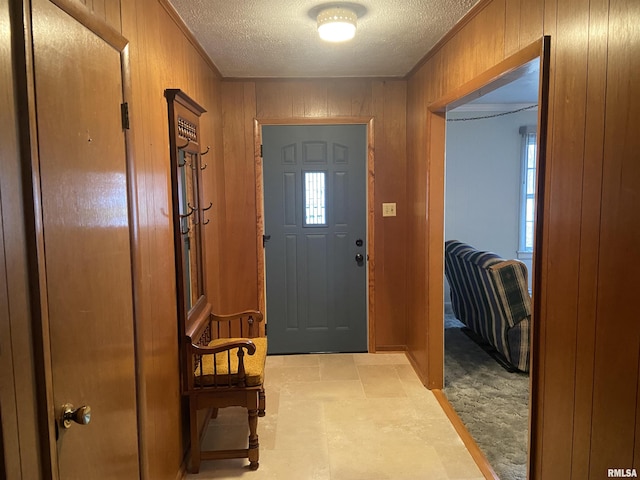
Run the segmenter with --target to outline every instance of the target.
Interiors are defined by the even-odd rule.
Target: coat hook
[[[182,146],[178,146],[176,147],[180,150],[184,150],[183,149],[189,146],[190,142],[190,140],[186,140],[188,141],[183,145]]]
[[[206,150],[204,152],[200,153],[201,158],[202,157],[209,153],[210,149],[210,146],[207,146]],[[207,168],[208,164],[206,162],[203,167],[202,165],[200,168],[200,170],[204,170]]]
[[[180,218],[186,218],[192,215],[196,210],[197,209],[193,208],[188,202],[187,206],[189,210],[189,213],[185,214],[179,214]]]
[[[202,210],[203,214],[203,219],[204,217],[204,212],[210,210],[212,207],[212,202],[210,202],[210,204],[207,208],[203,208]],[[207,225],[210,221],[208,218],[207,220],[203,222],[203,225]]]
[[[183,167],[186,165],[187,165],[193,170],[195,170],[196,167],[191,163],[193,162],[188,161],[186,155],[183,163],[178,163],[178,167]]]

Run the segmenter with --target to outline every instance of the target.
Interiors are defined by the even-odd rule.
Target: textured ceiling
[[[360,0],[356,2],[324,2],[316,0],[169,0],[218,68],[224,77],[397,77],[406,75],[435,44],[478,0]],[[354,7],[358,14],[357,36],[352,40],[338,45],[321,41],[317,34],[315,17],[321,6],[349,5]]]

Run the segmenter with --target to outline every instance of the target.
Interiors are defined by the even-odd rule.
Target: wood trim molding
[[[446,122],[445,111],[453,104],[459,104],[461,100],[479,89],[516,71],[543,53],[543,38],[532,43],[463,85],[450,91],[429,105],[427,115],[428,156],[427,161],[428,167],[427,258],[426,266],[428,290],[426,302],[428,325],[427,347],[428,361],[426,376],[427,387],[431,389],[439,389],[443,387],[444,377],[443,306],[443,286],[444,270],[443,259],[444,225],[444,179]],[[539,107],[543,112],[544,105]]]
[[[133,290],[132,294],[134,327],[134,342],[136,353],[135,361],[136,383],[136,394],[140,472],[143,478],[147,478],[149,470],[149,454],[147,446],[148,442],[145,434],[148,423],[148,414],[146,388],[147,384],[146,377],[147,369],[144,362],[144,356],[139,353],[144,351],[146,342],[145,325],[141,313],[143,309],[142,295],[144,291],[142,279],[142,255],[140,241],[140,231],[137,178],[137,165],[135,161],[135,146],[134,129],[124,129],[127,178],[128,199],[129,229],[131,256],[131,276]],[[122,49],[121,57],[123,100],[131,106],[132,96],[131,64],[128,44]]]
[[[383,352],[392,353],[400,353],[405,352],[405,354],[408,350],[408,349],[406,345],[381,345],[383,346],[378,346],[376,347],[376,351],[371,353],[379,353]]]
[[[375,248],[375,149],[374,133],[375,131],[374,119],[370,118],[367,128],[367,244],[368,266],[368,304],[369,308],[368,317],[368,351],[371,353],[376,353],[376,325],[375,292],[376,253]]]
[[[429,105],[429,110],[433,112],[443,112],[447,106],[457,106],[466,102],[466,97],[489,84],[507,76],[522,67],[528,62],[541,56],[542,50],[542,40],[537,40],[530,44],[477,76],[468,82],[452,90]]]
[[[177,26],[203,59],[219,78],[223,77],[216,65],[186,25],[173,6],[169,2],[168,0],[158,0],[158,2],[164,9]]]
[[[427,284],[426,301],[425,307],[428,319],[427,334],[427,388],[432,389],[439,389],[444,387],[444,250],[445,228],[444,218],[445,208],[445,149],[446,119],[441,113],[427,112],[427,128],[430,140],[428,148],[427,169],[428,180],[427,193],[427,217],[428,221],[426,243],[427,250],[426,257]]]
[[[435,397],[454,428],[460,437],[481,472],[487,480],[499,480],[499,478],[467,429],[464,424],[451,405],[443,391],[438,389],[431,390]]]
[[[254,141],[255,182],[256,216],[256,226],[257,236],[256,240],[258,280],[257,284],[258,292],[258,308],[264,314],[265,322],[262,322],[260,328],[263,329],[268,320],[266,314],[266,300],[265,259],[265,252],[263,240],[264,230],[264,199],[263,168],[263,159],[261,154],[262,138],[262,131],[261,126],[258,120],[254,119],[253,125]],[[264,332],[259,333],[264,334]]]
[[[258,294],[259,308],[264,312],[267,323],[266,310],[265,285],[265,255],[262,246],[262,236],[264,232],[264,205],[263,176],[263,162],[260,153],[262,142],[262,125],[322,125],[363,124],[367,125],[367,251],[369,256],[367,281],[368,285],[368,349],[370,353],[375,353],[376,349],[375,322],[375,257],[374,234],[375,210],[374,202],[375,172],[374,117],[328,117],[326,118],[279,118],[269,119],[263,118],[254,120],[254,144],[257,238],[258,258],[257,272],[258,276]]]
[[[64,11],[73,18],[93,32],[118,51],[122,51],[129,42],[122,34],[109,25],[102,19],[94,15],[88,10],[75,1],[71,0],[49,0],[54,4]]]
[[[399,76],[389,76],[385,77],[367,76],[338,76],[316,77],[253,77],[249,76],[245,77],[223,77],[223,81],[228,82],[302,82],[331,81],[335,80],[342,81],[356,80],[379,81],[396,81],[407,80],[403,74]]]
[[[38,418],[40,472],[45,478],[58,470],[58,465],[53,406],[53,386],[49,330],[49,318],[44,253],[44,233],[42,203],[39,179],[40,175],[36,105],[32,15],[31,5],[24,4],[20,13],[16,7],[13,12],[16,29],[20,24],[23,28],[24,35],[13,35],[14,62],[20,143],[19,148],[22,167],[22,193],[27,260],[28,266],[29,300],[33,345],[33,360],[35,368],[35,389],[37,393],[36,405]]]
[[[544,396],[544,367],[541,353],[544,347],[542,326],[543,298],[543,277],[545,258],[544,244],[548,244],[544,213],[547,209],[548,200],[546,188],[547,182],[547,160],[550,156],[551,144],[548,140],[551,119],[549,114],[551,45],[551,40],[550,36],[543,36],[540,72],[540,107],[538,111],[538,142],[537,177],[536,181],[538,198],[536,207],[535,232],[535,238],[532,279],[534,292],[540,292],[532,298],[532,308],[530,370],[530,399],[528,469],[527,476],[532,479],[541,471],[541,466],[534,459],[540,458],[542,433],[541,419],[543,418]]]
[[[365,124],[372,127],[371,121],[372,123],[373,118],[369,116],[365,117],[347,116],[342,117],[324,117],[320,118],[312,117],[278,118],[262,118],[256,119],[260,127],[263,125],[329,125],[352,124]]]
[[[543,37],[478,76],[464,85],[449,92],[428,106],[427,131],[429,146],[428,158],[429,178],[427,187],[429,204],[427,234],[429,241],[427,248],[427,272],[429,289],[428,308],[428,328],[430,332],[427,348],[429,354],[426,384],[434,393],[478,465],[487,479],[497,478],[481,452],[476,452],[473,441],[441,391],[437,381],[443,365],[442,339],[432,333],[442,329],[442,317],[440,313],[443,301],[442,290],[443,281],[442,254],[442,241],[444,210],[443,204],[444,200],[443,182],[441,177],[445,159],[445,112],[448,106],[478,89],[516,70],[535,58],[541,57],[540,76],[540,92],[538,116],[539,127],[538,188],[539,202],[547,200],[544,188],[547,122],[549,103],[549,60],[550,54],[549,37]],[[538,458],[534,452],[541,447],[537,444],[541,400],[542,392],[535,379],[542,374],[540,348],[541,324],[539,320],[542,300],[538,294],[534,299],[531,356],[531,387],[528,477],[533,478],[539,465],[533,465],[531,458]],[[534,289],[540,290],[544,236],[544,203],[537,208],[536,229],[536,252],[534,256]]]

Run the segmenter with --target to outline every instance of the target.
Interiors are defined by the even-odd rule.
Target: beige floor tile
[[[405,364],[409,363],[405,353],[377,353],[373,354],[365,353],[361,354],[353,354],[353,357],[356,364],[363,365],[382,365]]]
[[[272,387],[271,385],[265,385],[265,407],[266,413],[271,414],[277,414],[279,408],[280,388],[277,389]]]
[[[190,475],[186,478],[192,479],[211,480],[215,479],[224,480],[242,479],[249,480],[331,480],[330,468],[327,449],[301,453],[300,451],[261,451],[259,469],[255,471],[249,471],[247,459],[225,460],[203,462],[200,473],[196,475]]]
[[[359,380],[359,376],[353,356],[350,354],[332,354],[330,355],[323,355],[319,357],[320,367],[320,376],[321,380],[330,380],[334,381],[341,380]]]
[[[323,405],[327,431],[351,430],[354,435],[359,435],[358,429],[371,425],[374,429],[387,428],[403,428],[418,421],[418,417],[409,398],[397,398],[350,399]]]
[[[406,364],[404,365],[396,365],[394,366],[403,388],[407,396],[413,396],[422,398],[430,394],[430,393],[421,382],[410,364]]]
[[[248,424],[217,424],[214,419],[207,428],[207,431],[202,442],[202,450],[218,450],[239,449],[248,447]]]
[[[282,387],[281,392],[282,401],[288,405],[294,403],[303,407],[305,403],[311,400],[327,402],[339,401],[345,398],[365,398],[364,392],[362,384],[359,380],[345,380],[343,381],[322,381],[311,384],[303,382],[294,383],[290,383]]]
[[[450,480],[465,480],[471,478],[483,478],[479,471],[478,467],[468,453],[465,446],[461,441],[459,445],[440,445],[434,447],[437,452]]]
[[[283,384],[294,382],[316,382],[320,380],[320,368],[318,364],[317,366],[287,366],[273,367],[265,370],[265,384],[275,386],[280,384],[280,389]]]
[[[365,393],[368,398],[389,397],[406,397],[407,395],[393,364],[388,365],[384,364],[380,365],[362,364],[357,367]]]
[[[276,447],[276,439],[278,420],[278,414],[268,414],[263,417],[259,418],[258,425],[258,432],[260,448],[261,451],[266,450],[274,450]]]
[[[319,403],[315,402],[307,402],[294,408],[285,408],[285,405],[281,403],[278,417],[278,423],[276,429],[276,439],[275,448],[279,450],[298,451],[309,451],[309,450],[326,448],[326,437],[323,406]]]
[[[277,355],[268,355],[266,359],[266,363],[265,364],[266,368],[274,367],[279,366],[283,366],[285,356]]]
[[[331,480],[328,452],[326,448],[314,450],[306,451],[302,453],[298,450],[290,451],[266,452],[261,461],[261,465],[258,471],[254,472],[246,477],[251,480]],[[254,477],[254,473],[259,474]]]
[[[260,470],[250,472],[246,459],[203,462],[201,472],[196,475],[188,475],[186,479],[322,480],[479,480],[483,477],[432,393],[423,387],[404,354],[323,354],[268,357],[266,374],[267,414],[258,421],[260,444]],[[207,427],[206,446],[217,448],[246,448],[248,433],[246,410],[241,408],[220,409],[219,416]]]
[[[282,365],[286,367],[298,367],[319,366],[319,354],[307,354],[305,355],[286,355],[282,356],[283,361]]]
[[[377,437],[370,438],[368,442],[359,442],[350,437],[332,438],[329,443],[329,457],[332,480],[371,480],[419,478],[433,480],[448,480],[448,475],[436,451],[431,447],[424,445],[387,442],[383,434]]]

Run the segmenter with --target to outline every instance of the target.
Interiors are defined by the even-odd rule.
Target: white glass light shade
[[[340,42],[352,39],[355,35],[356,30],[357,16],[355,12],[345,8],[330,8],[319,12],[317,19],[317,25],[320,38],[326,41],[333,42]]]

